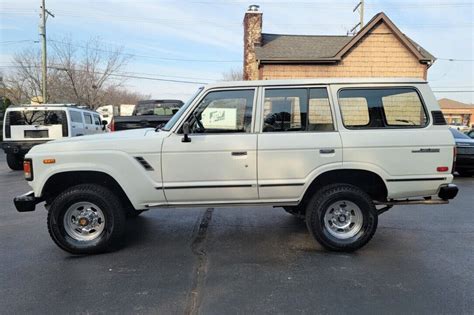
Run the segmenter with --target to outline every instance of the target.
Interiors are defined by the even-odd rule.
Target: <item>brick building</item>
[[[283,35],[262,33],[263,15],[256,6],[251,6],[244,16],[244,67],[243,72],[245,80],[332,77],[405,77],[426,78],[428,69],[436,59],[431,54],[401,32],[384,13],[377,13],[355,36],[329,36]]]
[[[438,101],[447,122],[451,125],[465,126],[474,127],[474,104],[468,104],[456,101],[449,99],[444,98],[439,100]]]

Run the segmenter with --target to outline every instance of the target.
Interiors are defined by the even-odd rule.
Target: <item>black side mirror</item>
[[[183,131],[183,135],[182,142],[191,142],[191,139],[189,138],[190,128],[189,122],[185,122],[183,125],[182,129]]]
[[[102,126],[102,130],[105,131],[106,129],[106,125],[107,127],[108,123],[106,120],[102,120],[101,122]]]

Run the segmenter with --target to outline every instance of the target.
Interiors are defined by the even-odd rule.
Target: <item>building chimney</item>
[[[255,47],[261,45],[262,33],[262,14],[259,10],[259,5],[250,5],[246,13],[243,21],[244,29],[244,53],[243,58],[244,62],[243,69],[243,76],[244,80],[257,80],[259,77],[259,73],[258,65],[255,52]]]

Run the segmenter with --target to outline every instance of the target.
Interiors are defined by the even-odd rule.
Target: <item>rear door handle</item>
[[[320,154],[331,154],[335,153],[335,149],[320,149]]]
[[[231,155],[234,156],[246,156],[247,154],[247,152],[243,151],[241,152],[232,152]]]

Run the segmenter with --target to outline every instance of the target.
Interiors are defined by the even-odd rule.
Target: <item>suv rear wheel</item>
[[[23,157],[20,155],[19,154],[7,153],[7,158],[6,156],[7,161],[7,165],[8,165],[10,169],[15,170],[22,170],[23,168]]]
[[[60,248],[73,254],[94,254],[103,252],[108,250],[118,243],[125,230],[125,211],[122,206],[118,197],[112,192],[106,188],[95,184],[81,184],[67,189],[59,195],[53,200],[49,209],[47,221],[49,233],[53,240]]]
[[[318,242],[327,249],[335,251],[345,251],[349,252],[359,249],[369,242],[376,230],[378,221],[377,211],[369,195],[357,187],[346,184],[336,184],[323,188],[317,192],[310,201],[307,206],[306,213],[306,221],[309,231]]]

